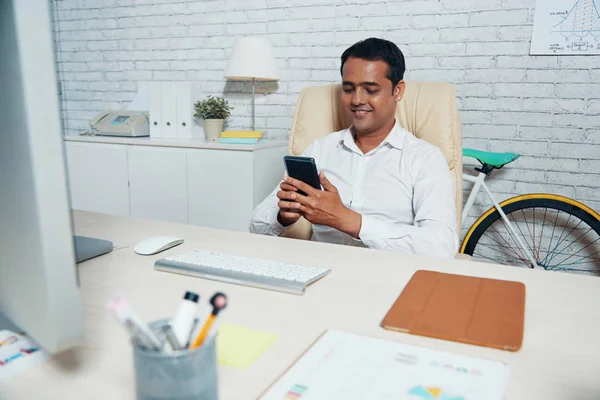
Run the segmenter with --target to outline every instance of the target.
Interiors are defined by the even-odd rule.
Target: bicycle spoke
[[[566,236],[559,241],[553,250],[553,254],[548,262],[548,263],[552,261],[554,259],[555,255],[555,251],[562,242],[567,239],[567,238],[583,221],[580,220],[578,224],[570,231],[569,231]],[[570,219],[571,215],[569,215],[569,219],[567,221]],[[565,228],[566,230],[566,225],[564,229],[563,227],[563,232]]]
[[[548,210],[546,207],[545,209],[543,221],[542,230],[540,236],[540,240],[538,244],[538,251],[537,258],[539,261],[540,257],[541,246],[543,235],[543,233],[545,225],[546,219],[546,215]]]
[[[585,263],[589,263],[589,261],[583,261],[583,260],[591,257],[583,257],[579,259],[566,265],[566,266],[583,264]],[[591,261],[600,263],[600,258],[595,258]],[[591,255],[600,254],[600,251],[593,254]],[[553,266],[554,268],[558,268],[557,266]]]
[[[575,244],[577,244],[581,238],[591,231],[592,230],[591,226],[589,229],[577,238],[570,243],[568,244],[559,251],[555,253],[557,254],[564,254],[567,249]],[[584,249],[580,249],[578,252],[573,254],[572,256],[578,253]],[[593,242],[589,244],[591,244],[595,243],[597,240]],[[566,261],[566,259],[562,261],[562,262]]]
[[[499,236],[503,239],[506,244],[507,248],[511,250],[517,257],[518,258],[522,257],[522,259],[526,259],[526,258],[521,252],[520,256],[511,246],[509,242],[505,239],[503,235],[498,232],[496,228],[492,225],[491,227],[497,234]],[[502,219],[500,220],[507,230],[508,232],[508,229],[505,222]],[[516,245],[517,243],[517,249],[521,250],[518,245],[518,244],[513,237],[513,242],[514,240]],[[497,243],[501,246],[502,246],[498,241]]]
[[[593,259],[594,261],[596,260],[600,260],[600,258],[592,258],[593,254],[594,255],[599,253],[597,252],[587,256],[580,256],[580,259],[589,258]],[[581,249],[572,255],[574,256],[576,255],[584,249]],[[595,240],[592,244],[596,242],[600,239]],[[564,253],[559,253],[562,254],[566,254]],[[564,260],[563,261],[564,263]]]
[[[590,274],[596,274],[597,272],[597,270],[582,269],[576,268],[566,268],[562,269],[557,269],[552,271],[569,272],[582,272]]]
[[[529,225],[527,222],[527,217],[526,217],[524,212],[522,208],[521,211],[521,212],[526,225],[527,229],[532,240],[533,249],[531,249],[532,251],[532,255],[534,258],[536,253],[535,244],[535,233],[532,237],[531,229],[530,231]],[[534,216],[534,222],[535,220],[535,208],[533,208]],[[540,261],[537,259],[536,257],[536,261]]]
[[[558,242],[552,250],[552,251],[547,254],[545,259],[541,262],[544,263],[551,261],[551,259],[549,260],[546,259],[551,256],[553,253],[558,247],[568,236],[568,233],[563,239],[563,234],[571,218],[571,214],[569,214],[567,221],[563,227],[563,230],[559,236],[559,240]],[[557,220],[560,213],[559,211],[557,214]]]
[[[599,238],[590,243],[573,254],[563,261],[564,262],[576,255],[590,246],[595,243],[599,241],[600,241],[600,236]],[[600,253],[600,251],[597,252],[592,254],[592,255]],[[569,265],[571,264],[567,264],[565,265]],[[557,265],[559,265],[558,263]],[[590,229],[591,231],[591,228]]]
[[[517,257],[512,256],[504,252],[503,252],[492,246],[490,246],[485,243],[478,243],[478,245],[480,245],[484,247],[494,251],[508,258],[514,259],[522,263],[524,261],[523,260]],[[499,263],[497,259],[493,259],[482,254],[477,254],[478,257],[481,257],[489,259],[495,262],[495,263]],[[506,247],[501,246],[502,249],[506,249]]]
[[[557,210],[555,221],[553,224],[553,228],[552,233],[550,237],[550,243],[548,247],[549,249],[552,245],[552,242],[554,238],[554,233],[556,229],[558,218],[560,213]],[[546,257],[539,263],[544,264],[545,264],[547,258],[549,254],[547,251]]]
[[[523,233],[519,225],[513,216],[512,218],[515,226],[519,229],[519,233],[520,232],[522,237],[525,239],[525,235]],[[525,240],[525,244],[529,249],[533,257],[534,252],[529,245],[529,243]],[[519,246],[518,241],[517,243],[515,238],[516,245]],[[508,214],[507,217],[507,219],[509,215],[512,216],[512,214]],[[539,264],[538,260],[535,261]],[[522,250],[525,251],[525,249]],[[527,257],[524,258],[527,259]],[[530,262],[529,259],[528,262]]]

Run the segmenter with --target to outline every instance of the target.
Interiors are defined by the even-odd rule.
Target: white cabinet
[[[135,217],[181,223],[188,223],[188,203],[186,191],[186,149],[166,148],[143,146],[130,146],[128,150],[129,182],[129,191],[131,216]]]
[[[228,230],[247,231],[253,210],[278,184],[284,173],[283,156],[287,154],[287,141],[270,141],[256,145],[224,145],[194,140],[163,140],[143,138],[67,137],[66,142],[72,208],[116,215],[129,215],[134,217],[197,225]]]
[[[189,151],[187,159],[188,172],[189,220],[190,224],[215,228],[234,230],[247,230],[254,206],[253,197],[253,155],[250,151],[243,153],[205,149],[197,151]]]
[[[127,148],[123,145],[92,143],[74,143],[67,143],[66,150],[68,175],[72,208],[80,210],[104,213],[113,215],[126,216],[130,215],[129,203],[128,182]]]

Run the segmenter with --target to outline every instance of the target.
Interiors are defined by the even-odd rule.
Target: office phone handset
[[[134,137],[149,136],[149,128],[148,113],[141,111],[110,111],[100,113],[89,122],[91,135],[113,136]]]

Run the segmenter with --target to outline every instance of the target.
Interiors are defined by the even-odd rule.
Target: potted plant
[[[230,116],[232,108],[223,97],[209,95],[203,101],[197,101],[194,105],[195,112],[194,117],[198,119],[204,119],[205,121],[204,125],[206,138],[209,141],[217,141],[219,138],[224,126],[224,120]]]

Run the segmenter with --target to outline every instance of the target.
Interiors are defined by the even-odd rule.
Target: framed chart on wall
[[[537,0],[536,6],[530,51],[530,55],[600,55],[600,0]]]

